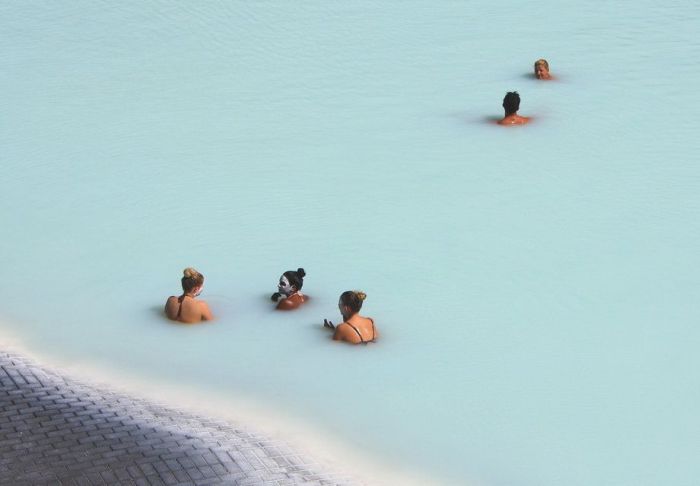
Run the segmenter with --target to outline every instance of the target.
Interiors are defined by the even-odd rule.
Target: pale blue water
[[[488,485],[695,485],[700,477],[700,428],[698,264],[700,197],[697,158],[700,5],[696,2],[553,2],[502,4],[483,2],[332,3],[4,2],[0,7],[0,160],[2,326],[40,355],[98,365],[127,376],[197,388],[204,398],[215,391],[277,407],[352,448],[361,449],[393,468],[411,467],[451,484],[472,482]],[[337,317],[337,295],[354,287],[368,292],[364,313],[377,319],[382,341],[365,349],[333,345],[319,326],[324,317]],[[178,292],[181,270],[194,265],[207,276],[205,294],[219,318],[214,324],[187,329],[169,324],[158,314],[167,295]],[[290,315],[272,312],[268,299],[282,270],[305,267],[310,305]],[[522,96],[521,114],[537,117],[531,126],[505,130],[486,121],[500,114],[503,94],[516,88]],[[533,61],[547,57],[558,82],[539,83],[529,77]]]

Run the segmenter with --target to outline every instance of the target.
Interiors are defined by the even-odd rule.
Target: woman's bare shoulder
[[[279,301],[276,307],[279,310],[292,310],[297,308],[307,301],[307,297],[302,294],[295,294]]]
[[[177,312],[176,309],[178,302],[178,297],[174,296],[170,296],[166,301],[164,310],[166,315],[169,319],[176,319]]]
[[[214,318],[211,309],[206,301],[197,301],[201,315],[201,320],[208,321],[213,320]]]
[[[336,327],[336,333],[338,337],[333,339],[338,339],[354,344],[360,343],[360,339],[355,330],[351,324],[347,322],[343,322]]]
[[[292,310],[298,308],[300,304],[301,303],[297,302],[290,298],[286,298],[279,301],[276,307],[279,310]]]
[[[341,322],[335,326],[334,339],[337,340],[342,340],[347,336],[347,332],[350,330],[350,326],[345,322]]]

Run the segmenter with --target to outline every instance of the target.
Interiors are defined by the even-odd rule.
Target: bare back
[[[373,342],[377,337],[376,328],[372,319],[360,316],[358,313],[337,326],[333,339],[344,341],[354,344],[359,344]]]
[[[194,323],[206,320],[211,320],[212,316],[207,303],[188,296],[172,296],[168,298],[165,307],[165,313],[168,318],[172,320],[184,323]]]
[[[531,119],[528,117],[524,117],[516,114],[512,114],[504,117],[502,120],[498,121],[498,125],[522,125],[528,123]]]
[[[293,310],[299,307],[308,300],[307,297],[299,292],[297,292],[286,298],[279,301],[276,307],[279,310]]]

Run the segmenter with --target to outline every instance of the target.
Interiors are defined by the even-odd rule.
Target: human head
[[[202,286],[204,282],[204,276],[193,268],[189,267],[183,270],[183,276],[181,280],[182,287],[184,292],[188,293],[197,288]]]
[[[505,96],[503,100],[503,104],[502,105],[505,111],[506,116],[514,114],[519,110],[520,100],[520,95],[516,92],[508,92]]]
[[[360,311],[363,302],[366,298],[366,294],[361,291],[346,291],[341,294],[339,301],[339,306],[344,316],[347,314],[343,312],[343,307],[345,307],[350,311],[347,315],[353,315]]]
[[[534,70],[535,76],[539,79],[549,79],[550,75],[549,74],[549,67],[548,62],[544,59],[538,59],[534,64]]]
[[[303,286],[303,279],[306,274],[303,268],[298,268],[297,271],[287,271],[282,274],[278,286],[279,292],[288,295],[300,290]]]

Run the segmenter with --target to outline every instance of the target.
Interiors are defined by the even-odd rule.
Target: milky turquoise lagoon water
[[[690,1],[553,2],[3,2],[0,6],[0,156],[1,162],[0,331],[49,361],[74,363],[159,386],[195,390],[202,403],[216,395],[233,402],[241,397],[304,423],[312,430],[394,470],[412,470],[451,484],[542,486],[695,485],[700,477],[699,230],[698,106],[700,5]],[[378,344],[360,348],[332,344],[319,325],[324,317],[337,318],[337,295],[355,287],[367,291],[364,313],[374,317],[383,335]],[[173,326],[159,314],[166,297],[178,292],[181,270],[193,265],[206,275],[205,294],[219,319],[199,327]],[[269,299],[281,271],[305,267],[309,305],[293,313],[273,313]],[[505,129],[492,124],[509,89],[522,95],[521,114],[536,117],[530,126]],[[557,81],[543,84],[529,77],[533,61],[547,57]]]

